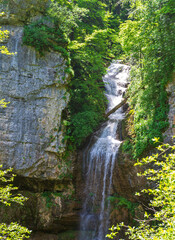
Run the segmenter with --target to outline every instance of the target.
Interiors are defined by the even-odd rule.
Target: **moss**
[[[22,25],[28,22],[30,19],[31,18],[41,14],[45,14],[47,8],[48,2],[48,0],[25,0],[2,0],[0,4],[1,8],[1,12],[8,12],[8,18],[7,15],[2,16],[0,20],[0,23],[5,24],[18,24]]]
[[[79,235],[79,231],[65,231],[67,232],[59,233],[58,236],[58,240],[73,240],[77,239],[78,235]]]
[[[135,210],[138,205],[138,203],[132,202],[127,199],[123,197],[118,195],[119,194],[115,194],[114,196],[107,197],[109,198],[106,200],[110,201],[112,206],[113,206],[112,209],[120,209],[118,208],[123,207],[129,210],[129,211],[134,218],[135,214]]]

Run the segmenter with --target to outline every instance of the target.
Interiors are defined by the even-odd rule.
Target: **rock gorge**
[[[32,240],[51,240],[58,239],[59,233],[61,233],[59,239],[76,239],[79,228],[82,205],[84,182],[82,171],[82,167],[83,149],[71,154],[67,160],[62,157],[67,143],[63,143],[64,135],[64,127],[62,124],[62,115],[69,101],[69,95],[67,87],[67,83],[71,77],[66,72],[66,61],[62,55],[52,51],[48,52],[42,57],[38,55],[34,48],[23,45],[22,40],[23,30],[26,23],[34,21],[42,16],[48,5],[48,0],[29,0],[25,1],[17,0],[9,0],[7,4],[1,4],[1,11],[6,12],[0,20],[2,28],[9,30],[9,38],[2,44],[7,46],[10,52],[14,52],[15,55],[8,56],[0,54],[0,99],[5,98],[9,103],[7,108],[3,109],[0,108],[0,163],[6,168],[12,167],[16,175],[15,182],[21,193],[29,198],[23,207],[19,207],[13,206],[9,208],[3,207],[0,208],[0,214],[2,221],[18,221],[33,231]],[[138,201],[134,195],[135,191],[139,189],[145,184],[145,180],[136,177],[138,169],[134,167],[132,159],[120,150],[118,156],[118,160],[114,165],[113,188],[115,193],[134,203]],[[169,116],[170,126],[166,133],[168,142],[174,133],[175,110],[174,81],[168,87],[170,94],[169,100],[170,106]],[[124,221],[128,223],[132,218],[130,210],[124,207],[120,207],[113,210],[110,214],[111,225],[117,221]],[[121,140],[125,138],[126,132],[124,121],[119,126],[117,133],[120,135]],[[135,211],[137,215],[142,214],[142,208],[140,204]],[[118,200],[112,203],[117,204]]]
[[[10,222],[18,219],[23,224],[36,231],[53,232],[57,232],[72,228],[77,225],[78,219],[78,215],[75,210],[76,208],[76,202],[69,200],[74,192],[74,187],[70,176],[73,170],[73,163],[68,167],[66,162],[61,158],[65,148],[63,128],[61,121],[62,113],[66,107],[69,100],[69,95],[67,91],[67,82],[70,77],[65,71],[66,67],[65,60],[62,55],[54,52],[47,52],[44,57],[40,57],[34,48],[22,45],[23,27],[26,22],[31,22],[35,19],[41,17],[47,6],[47,1],[9,1],[8,4],[1,4],[1,11],[5,11],[5,15],[1,19],[1,28],[9,31],[9,37],[3,44],[7,46],[10,52],[16,53],[13,55],[0,55],[0,99],[5,98],[9,103],[7,109],[0,109],[0,162],[4,168],[12,168],[17,176],[14,181],[24,196],[28,196],[29,199],[23,208],[11,207],[6,215],[6,208],[1,208],[1,220],[6,221],[7,217]],[[72,162],[74,157],[70,157]],[[48,204],[52,205],[51,209]]]

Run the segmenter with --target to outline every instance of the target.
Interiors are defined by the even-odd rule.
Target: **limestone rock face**
[[[69,76],[64,71],[66,67],[64,58],[59,53],[49,52],[43,57],[38,56],[34,48],[23,46],[22,43],[23,27],[17,26],[3,26],[10,32],[10,36],[6,44],[10,52],[14,52],[16,55],[0,55],[0,99],[4,99],[9,102],[7,109],[0,109],[0,163],[6,168],[12,167],[18,175],[30,177],[35,177],[43,179],[54,179],[58,178],[61,169],[65,168],[63,166],[58,169],[59,157],[58,153],[62,152],[65,146],[62,142],[63,138],[63,133],[61,123],[61,115],[63,110],[67,105],[69,98],[66,88],[67,80]]]
[[[28,197],[28,200],[24,204],[24,206],[18,206],[13,203],[10,207],[8,206],[0,205],[0,211],[1,221],[7,223],[18,221],[21,225],[26,226],[30,229],[32,229],[33,233],[37,232],[50,233],[56,234],[60,232],[65,232],[63,231],[78,229],[79,225],[79,216],[77,213],[77,209],[80,207],[78,202],[75,201],[71,196],[69,192],[65,189],[64,193],[49,192],[39,193],[34,193],[26,191],[19,192],[24,196]]]
[[[79,224],[79,211],[80,207],[76,201],[75,190],[72,178],[75,162],[75,156],[70,156],[66,160],[62,157],[65,150],[66,143],[64,140],[64,127],[62,124],[62,117],[69,101],[69,97],[67,86],[70,77],[65,70],[67,68],[66,61],[60,53],[51,51],[45,52],[45,56],[40,56],[34,48],[23,45],[22,40],[25,25],[42,17],[47,8],[48,0],[9,0],[0,2],[0,10],[5,12],[0,21],[3,30],[9,30],[9,38],[5,40],[2,44],[6,46],[10,52],[16,53],[13,55],[0,55],[0,99],[4,99],[9,103],[7,108],[0,108],[0,163],[5,168],[12,168],[16,175],[14,185],[18,187],[20,191],[25,196],[30,199],[21,206],[13,205],[7,208],[0,205],[0,217],[3,222],[17,221],[34,232],[31,239],[57,239],[57,235],[52,235],[59,232],[77,229]]]

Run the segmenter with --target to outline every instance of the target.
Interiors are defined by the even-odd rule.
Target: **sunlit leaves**
[[[122,24],[120,28],[119,39],[126,56],[130,57],[130,61],[132,65],[131,72],[131,77],[132,81],[128,92],[130,96],[129,103],[131,109],[134,109],[134,114],[132,117],[134,133],[134,137],[132,141],[133,149],[133,156],[136,158],[141,155],[146,148],[151,144],[153,144],[152,139],[154,137],[160,137],[162,140],[162,133],[167,128],[168,124],[167,115],[168,111],[167,94],[165,90],[167,82],[171,79],[171,75],[174,67],[175,57],[175,23],[175,15],[173,15],[175,2],[170,0],[154,0],[150,1],[148,0],[144,1],[140,0],[129,0],[131,12],[129,20]]]
[[[6,186],[0,186],[0,202],[6,205],[10,206],[12,202],[17,202],[15,203],[23,204],[24,201],[28,199],[19,194],[14,196],[13,191],[17,190],[17,187],[15,187],[11,184],[7,184]],[[12,182],[14,179],[14,175],[12,174],[7,178],[6,176],[10,174],[12,171],[12,169],[5,170],[1,170],[2,166],[0,166],[0,182],[7,183]]]
[[[9,31],[7,30],[2,31],[0,27],[0,42],[2,42],[6,39],[7,39],[9,35]]]
[[[2,43],[7,39],[9,35],[9,31],[7,30],[3,30],[5,31],[1,30],[1,26],[0,28],[0,43]],[[16,53],[10,53],[7,48],[6,46],[0,46],[0,53],[3,54],[9,55],[13,55]],[[3,14],[2,12],[1,15]]]
[[[21,240],[29,238],[29,234],[32,232],[30,231],[26,228],[22,226],[17,223],[11,223],[8,225],[4,223],[1,223],[0,226],[0,240],[5,240],[3,239],[10,240]]]
[[[57,22],[61,30],[65,32],[68,35],[72,32],[74,28],[78,27],[78,23],[82,20],[82,17],[86,16],[87,12],[88,14],[88,9],[78,7],[78,5],[73,3],[73,2],[66,0],[60,0],[54,1],[52,0],[52,2],[48,11],[49,16],[53,17]]]
[[[21,205],[23,205],[23,202],[27,200],[28,199],[24,197],[20,194],[17,194],[16,191],[18,188],[13,186],[11,183],[14,179],[15,174],[12,174],[12,169],[2,170],[2,166],[0,166],[0,184],[1,182],[0,191],[0,203],[7,205],[5,206],[9,206],[13,203],[17,203]],[[25,227],[22,226],[17,223],[9,223],[11,224],[0,223],[0,239],[5,240],[3,239],[12,240],[21,240],[25,238],[29,238],[30,231]]]
[[[154,188],[150,189],[145,189],[141,191],[141,194],[149,194],[153,195],[153,199],[151,200],[148,208],[150,212],[145,212],[143,220],[138,220],[138,227],[132,227],[124,226],[127,230],[126,234],[129,235],[129,239],[136,240],[175,240],[175,145],[172,146],[168,144],[162,144],[156,148],[159,149],[159,153],[153,154],[152,156],[144,158],[139,162],[135,165],[145,165],[151,164],[152,168],[145,170],[144,173],[140,173],[140,176],[146,176],[149,180],[153,182]],[[118,224],[116,228],[114,227],[111,228],[112,233],[106,236],[112,239],[123,225]],[[158,139],[154,139],[154,141],[158,141]],[[140,194],[136,194],[139,196]]]
[[[15,192],[18,188],[13,186],[11,183],[14,179],[15,174],[14,176],[12,173],[12,169],[2,170],[2,165],[0,165],[0,203],[9,206],[13,203],[17,203],[23,205],[23,202],[28,199],[24,197],[20,194],[16,194]],[[0,239],[5,240],[3,239],[10,240],[21,240],[29,238],[30,231],[25,227],[22,226],[17,223],[9,223],[11,224],[0,223]],[[0,28],[0,42],[4,43],[4,40],[8,38],[9,32],[7,31],[2,31]],[[1,45],[0,49],[0,53],[3,54],[9,55],[13,55],[16,53],[10,53],[6,47]],[[2,99],[1,101],[0,99],[0,107],[5,108],[6,108],[9,103],[4,100],[6,99]],[[0,16],[1,16],[5,13],[1,13]]]
[[[0,100],[0,107],[6,108],[8,106],[6,105],[10,103],[11,102],[6,102],[5,99],[1,99],[3,100]]]

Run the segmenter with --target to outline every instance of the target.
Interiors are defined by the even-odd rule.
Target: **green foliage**
[[[93,132],[93,131],[103,119],[103,115],[105,111],[106,100],[104,94],[104,86],[102,80],[102,76],[104,75],[106,68],[105,61],[114,57],[114,54],[111,49],[115,46],[115,52],[120,51],[117,43],[115,30],[108,28],[109,18],[111,15],[106,9],[106,5],[101,1],[87,0],[89,1],[79,0],[75,2],[64,0],[53,1],[48,12],[49,16],[55,19],[55,23],[69,36],[72,41],[69,45],[69,50],[71,54],[71,64],[74,71],[74,75],[69,86],[71,100],[70,100],[68,113],[66,119],[69,123],[66,134],[65,139],[70,141],[78,147],[86,137]]]
[[[56,27],[55,27],[53,22],[49,22],[49,19],[42,19],[28,25],[24,27],[23,44],[34,47],[41,55],[44,55],[44,52],[53,49],[51,50],[57,51],[62,53],[63,57],[67,58],[70,56],[69,55],[65,48],[66,48],[69,42],[69,41],[65,33],[60,28]]]
[[[105,111],[105,102],[103,83],[101,80],[103,75],[105,72],[105,66],[103,65],[103,61],[102,56],[93,50],[91,52],[88,46],[81,46],[78,50],[72,51],[73,67],[75,75],[71,82],[71,92],[70,90],[71,97],[71,101],[69,107],[71,115],[70,115],[72,135],[77,145],[81,140],[93,132],[93,131],[99,123],[99,121],[103,119],[103,114]]]
[[[96,29],[104,29],[108,26],[108,22],[109,12],[106,11],[106,3],[105,5],[102,1],[90,0],[78,0],[77,2],[79,7],[88,9],[89,10],[88,15],[86,15],[83,19],[82,23],[79,26],[81,31],[82,29],[86,31],[85,34],[92,34],[92,32]]]
[[[116,27],[114,29],[114,25],[110,24],[113,18],[113,11],[117,8],[109,9],[108,11],[108,5],[104,1],[88,0],[69,1],[65,0],[58,0],[53,1],[47,14],[56,20],[55,21],[63,31],[67,33],[71,40],[69,46],[69,50],[71,54],[71,59],[74,75],[69,86],[71,99],[69,105],[69,110],[67,115],[67,119],[69,123],[66,134],[65,139],[70,141],[77,146],[80,146],[84,139],[90,134],[91,134],[98,125],[100,121],[102,121],[106,106],[106,100],[104,94],[104,85],[102,81],[102,77],[105,73],[107,64],[105,64],[117,55],[115,54],[121,53],[121,48],[118,42]],[[117,17],[118,25],[120,20]]]
[[[8,185],[0,187],[0,202],[6,205],[10,206],[12,202],[15,202],[20,204],[24,203],[22,202],[28,199],[25,198],[21,195],[20,194],[15,196],[13,195],[13,191],[18,189],[16,188],[18,187],[13,187],[13,185],[12,184],[8,184]],[[14,180],[14,175],[12,175],[8,180],[6,177],[7,173],[8,175],[12,170],[13,169],[3,170],[0,169],[0,181],[4,183],[11,182]],[[0,165],[0,168],[2,168],[2,165]]]
[[[72,240],[77,239],[79,235],[79,231],[78,231],[68,230],[70,231],[63,232],[58,234],[58,239],[61,240]]]
[[[69,86],[71,100],[70,98],[69,108],[66,119],[70,124],[67,127],[67,131],[64,140],[68,140],[78,147],[86,137],[91,134],[103,118],[106,106],[106,99],[104,95],[104,85],[102,81],[102,77],[105,73],[108,62],[122,51],[118,40],[118,35],[115,24],[110,21],[114,21],[113,12],[117,13],[118,5],[110,1],[110,4],[103,2],[105,1],[87,0],[70,1],[66,0],[52,0],[48,10],[44,18],[26,26],[24,32],[23,43],[27,45],[32,46],[43,55],[45,51],[54,50],[62,53],[62,54],[67,60],[67,67],[66,72],[73,76],[73,77]],[[119,26],[120,19],[120,15],[115,21]],[[67,49],[67,44],[71,57],[71,63]],[[67,36],[72,40],[69,42]],[[114,4],[115,6],[111,8]]]
[[[72,41],[72,42],[69,48],[71,52],[72,65],[74,70],[75,74],[71,81],[70,87],[71,87],[70,93],[71,99],[69,106],[70,114],[70,123],[71,135],[74,139],[74,143],[78,146],[88,135],[92,133],[102,120],[105,112],[106,104],[106,99],[104,95],[104,84],[102,78],[106,71],[105,61],[110,59],[114,56],[111,50],[113,39],[113,31],[109,29],[101,30],[94,30],[92,34],[88,34],[82,42],[77,41]]]
[[[135,209],[138,205],[139,204],[130,201],[123,197],[118,195],[113,195],[115,196],[110,196],[106,199],[109,200],[111,202],[112,208],[117,209],[121,206],[122,207],[124,207],[128,209],[132,216],[136,215],[135,214]]]
[[[130,19],[121,25],[120,34],[120,41],[126,56],[131,58],[132,67],[131,76],[132,81],[129,90],[130,97],[129,102],[130,108],[134,110],[133,121],[134,130],[132,139],[133,149],[133,155],[135,158],[141,155],[148,146],[153,143],[152,140],[153,137],[160,137],[162,140],[162,131],[164,131],[168,125],[167,115],[168,111],[167,93],[166,93],[165,88],[167,83],[170,79],[174,68],[175,56],[174,54],[175,50],[175,42],[174,38],[175,32],[175,24],[174,26],[175,17],[174,12],[175,2],[170,0],[163,0],[143,1],[137,0],[139,1],[129,1],[131,5],[131,10]]]
[[[0,184],[1,182],[0,191],[0,203],[7,205],[5,206],[10,206],[12,202],[13,203],[17,203],[23,205],[23,202],[27,200],[28,199],[24,197],[20,194],[14,194],[14,191],[18,189],[15,187],[11,184],[10,184],[14,179],[15,174],[14,176],[12,173],[9,177],[9,175],[12,171],[12,169],[5,170],[1,170],[2,166],[1,164],[0,167]],[[0,223],[0,239],[5,240],[3,239],[12,240],[21,240],[25,238],[29,238],[30,231],[26,228],[22,226],[17,223],[12,223],[8,224],[4,223]],[[1,31],[0,29],[0,42],[3,42],[8,36],[9,32],[7,31]],[[6,47],[5,46],[1,46],[0,49],[1,54],[12,55],[15,53],[10,53]],[[5,99],[1,99],[3,100],[0,100],[0,107],[5,108],[6,108],[8,103],[10,102],[5,102]]]
[[[122,144],[122,151],[126,153],[131,153],[132,149],[132,145],[130,141],[131,140],[125,140]]]
[[[105,73],[107,64],[113,58],[122,51],[118,41],[118,35],[115,24],[111,24],[111,21],[114,21],[113,12],[117,14],[116,10],[119,7],[114,2],[110,2],[110,8],[108,3],[104,3],[104,1],[88,0],[69,1],[67,0],[52,0],[47,13],[47,17],[30,24],[25,27],[24,32],[23,43],[27,45],[32,46],[43,55],[45,51],[54,50],[62,53],[62,54],[67,60],[67,67],[66,72],[73,76],[73,77],[69,86],[71,99],[69,106],[69,111],[66,117],[70,123],[67,129],[66,135],[64,140],[69,140],[78,147],[86,137],[91,134],[103,118],[106,106],[106,99],[104,95],[104,85],[102,81],[102,77]],[[71,63],[67,49],[67,44],[71,57]],[[115,22],[120,22],[120,15]],[[66,36],[70,37],[71,41],[70,43]]]
[[[2,31],[0,27],[0,41],[1,43],[6,39],[8,38],[9,32],[8,30]],[[9,52],[8,49],[4,46],[0,46],[0,52],[3,54],[7,54],[8,56]],[[3,13],[1,13],[0,16],[1,17]]]
[[[3,239],[12,240],[23,240],[25,238],[29,238],[30,231],[26,228],[22,226],[17,223],[11,223],[8,225],[4,223],[1,223],[0,226],[0,239],[5,240]]]
[[[1,99],[3,100],[0,100],[0,105],[2,108],[6,108],[7,106],[7,104],[11,103],[9,102],[5,102],[5,99]]]
[[[137,204],[127,200],[126,198],[120,196],[119,198],[118,196],[118,202],[119,200],[118,205],[119,206],[123,206],[127,208],[130,212],[132,215],[133,217],[135,213],[135,208],[137,205]]]
[[[23,205],[23,202],[27,200],[28,199],[24,197],[20,194],[14,194],[14,191],[18,189],[19,188],[15,187],[11,184],[10,183],[14,180],[14,176],[12,173],[10,177],[9,175],[12,171],[12,169],[5,170],[1,170],[2,166],[0,166],[0,181],[2,185],[0,188],[0,202],[6,205],[6,206],[10,206],[12,202],[13,203],[17,203]],[[30,231],[26,228],[21,226],[17,223],[9,223],[11,224],[0,223],[0,239],[17,240],[21,239],[21,240],[25,238],[29,238]],[[8,178],[6,177],[8,174]]]
[[[75,200],[74,195],[75,193],[73,189],[67,189],[67,192],[56,192],[46,191],[42,193],[42,197],[44,197],[46,201],[46,206],[47,208],[51,208],[52,206],[56,206],[56,202],[55,204],[54,200],[57,196],[58,197],[59,197],[65,201],[66,200]]]
[[[78,23],[81,22],[83,16],[84,17],[88,12],[88,10],[83,7],[78,7],[78,5],[71,1],[65,0],[51,0],[51,4],[49,9],[48,10],[48,15],[55,19],[56,23],[62,31],[68,35],[68,36],[72,33],[74,29],[78,27]]]
[[[51,208],[53,204],[52,200],[53,200],[52,192],[48,191],[46,191],[42,193],[42,195],[46,200],[46,206],[47,208]]]
[[[11,174],[10,178],[9,175],[12,171],[12,169],[5,170],[1,170],[2,166],[1,164],[0,166],[0,184],[1,182],[2,186],[0,186],[0,202],[6,205],[6,206],[10,206],[12,202],[13,203],[17,203],[23,205],[23,202],[27,200],[28,199],[24,197],[20,194],[14,194],[14,191],[18,189],[19,188],[15,187],[11,184],[8,183],[10,183],[14,180],[14,176],[16,175]],[[22,226],[17,223],[12,223],[8,224],[4,223],[0,223],[0,239],[17,240],[21,240],[25,238],[29,238],[30,231],[26,228]],[[0,106],[4,108],[6,108],[8,103],[10,102],[5,102],[5,99],[1,99],[3,100],[0,100]],[[6,177],[8,174],[8,178]]]
[[[102,1],[106,4],[106,8],[109,12],[110,14],[109,21],[108,25],[109,23],[110,28],[115,29],[116,33],[117,32],[119,31],[119,27],[122,22],[126,20],[127,20],[128,16],[128,12],[129,4],[124,2],[125,1],[108,0],[104,0]]]
[[[74,140],[75,143],[79,146],[86,137],[92,133],[95,127],[97,127],[99,121],[101,116],[94,111],[83,111],[85,112],[80,112],[74,115],[71,122],[73,130],[71,135],[73,136]]]
[[[9,35],[9,31],[7,30],[2,31],[0,26],[0,43],[2,43],[7,39]],[[16,53],[10,53],[7,48],[6,46],[2,45],[0,47],[0,53],[3,54],[9,55],[13,55]],[[1,12],[0,15],[0,17],[5,13],[3,12]]]
[[[127,227],[127,231],[126,234],[129,235],[129,239],[152,240],[174,240],[175,238],[175,200],[174,202],[175,196],[175,145],[171,146],[168,144],[163,144],[157,147],[159,153],[154,154],[151,156],[144,158],[135,165],[152,165],[152,168],[147,169],[144,173],[138,174],[141,176],[146,176],[149,181],[153,182],[154,189],[145,189],[140,192],[142,193],[137,193],[137,195],[144,194],[152,195],[153,199],[151,200],[148,208],[150,213],[146,212],[145,211],[144,220],[138,220],[138,226],[136,227],[124,226],[124,224],[120,224],[115,227],[113,226],[111,229],[112,233],[107,235],[107,237],[112,239],[117,233],[121,227]],[[153,141],[158,142],[157,138]]]

